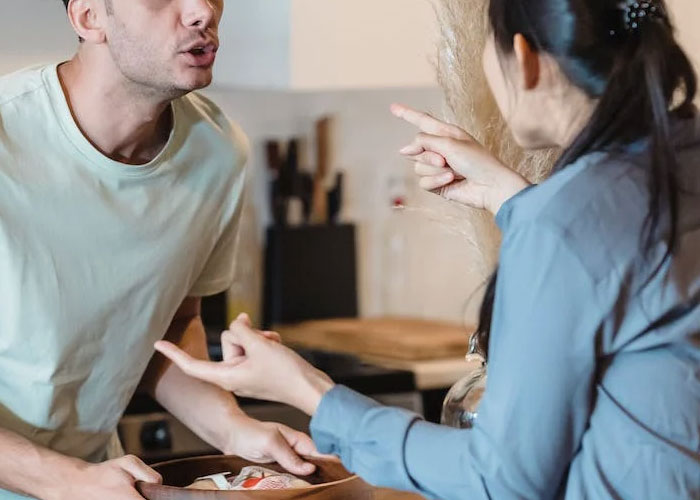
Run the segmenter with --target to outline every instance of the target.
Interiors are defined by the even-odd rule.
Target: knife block
[[[356,317],[358,313],[355,226],[350,224],[292,227],[270,227],[267,232],[263,308],[263,326],[268,329],[277,324],[285,324],[314,319],[343,318]]]

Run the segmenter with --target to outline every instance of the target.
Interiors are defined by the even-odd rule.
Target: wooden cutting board
[[[302,348],[340,352],[364,356],[376,356],[404,360],[428,360],[464,357],[468,349],[468,338],[475,329],[448,323],[414,319],[398,318],[379,318],[377,319],[339,319],[311,321],[290,325],[282,325],[275,328],[281,335],[285,343]]]

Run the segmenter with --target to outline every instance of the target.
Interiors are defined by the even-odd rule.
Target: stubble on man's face
[[[176,98],[192,91],[208,86],[212,79],[212,71],[199,72],[195,75],[188,74],[182,67],[178,52],[193,38],[193,34],[182,30],[177,20],[177,15],[168,9],[170,2],[161,2],[161,5],[154,8],[150,0],[117,0],[123,3],[116,6],[114,0],[104,0],[108,21],[108,44],[110,53],[115,65],[128,82],[145,93],[160,95],[164,98]]]

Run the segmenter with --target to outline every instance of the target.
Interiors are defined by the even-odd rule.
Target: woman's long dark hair
[[[664,0],[490,0],[489,18],[497,48],[501,54],[512,54],[515,34],[522,34],[535,51],[552,55],[570,81],[598,101],[592,117],[581,133],[563,153],[554,170],[560,170],[590,152],[623,150],[625,146],[640,140],[648,140],[650,157],[648,179],[650,199],[644,235],[639,239],[644,251],[649,250],[658,236],[657,231],[662,221],[668,246],[666,258],[670,257],[677,242],[678,228],[678,187],[675,173],[678,163],[671,133],[671,124],[674,117],[689,118],[696,112],[693,103],[697,88],[697,79],[692,64],[677,42]],[[477,332],[481,349],[487,354],[498,274],[497,270],[489,281],[481,310]]]

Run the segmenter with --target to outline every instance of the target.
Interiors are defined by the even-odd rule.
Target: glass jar
[[[487,372],[486,355],[479,349],[478,337],[475,332],[470,339],[469,353],[465,356],[468,362],[477,365],[468,374],[457,382],[449,391],[444,401],[441,419],[441,424],[452,427],[465,429],[472,428],[478,416],[478,407],[486,388]]]

